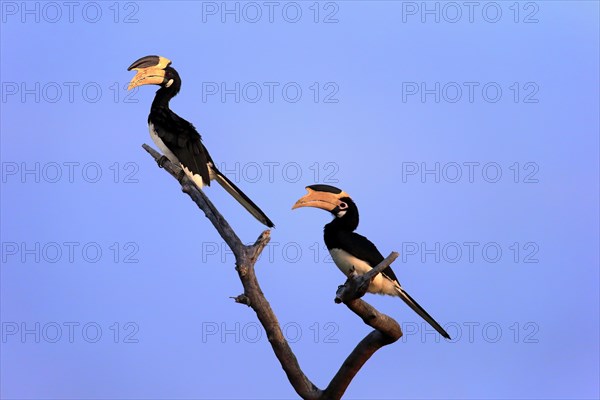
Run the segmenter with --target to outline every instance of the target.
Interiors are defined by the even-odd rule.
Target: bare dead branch
[[[184,175],[182,170],[179,166],[172,163],[167,159],[163,159],[163,156],[145,143],[142,147],[154,158],[157,163],[160,162],[161,167],[165,169],[170,174],[179,181],[182,187],[182,191],[189,195],[196,204],[204,213],[227,244],[232,250],[237,260],[238,255],[243,254],[244,245],[228,223],[216,209],[212,203],[201,190],[198,190],[194,183]]]
[[[390,317],[381,313],[360,298],[364,295],[370,282],[375,275],[388,266],[398,257],[398,253],[393,253],[367,274],[360,276],[353,274],[337,291],[336,302],[342,302],[368,325],[375,329],[364,338],[355,348],[344,362],[325,390],[321,390],[309,380],[302,370],[297,359],[284,336],[277,318],[261,289],[254,270],[255,263],[270,239],[270,230],[264,231],[253,245],[245,246],[231,227],[202,191],[197,188],[182,172],[180,167],[170,162],[145,143],[142,147],[170,174],[180,182],[183,192],[189,195],[196,204],[204,213],[233,252],[236,259],[236,268],[245,293],[233,298],[236,302],[251,307],[255,312],[267,335],[269,342],[289,381],[298,395],[305,400],[340,399],[350,383],[360,369],[378,349],[396,341],[403,335],[398,323]]]

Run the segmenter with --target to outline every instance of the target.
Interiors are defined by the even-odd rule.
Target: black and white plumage
[[[260,222],[269,227],[274,227],[273,223],[259,207],[253,202],[231,181],[217,169],[210,155],[201,140],[201,136],[192,124],[175,113],[169,108],[169,102],[179,92],[181,85],[181,80],[176,70],[170,66],[171,61],[163,57],[157,56],[146,56],[135,61],[128,69],[138,71],[130,83],[128,89],[144,85],[153,84],[160,86],[153,101],[148,119],[148,125],[151,138],[161,151],[171,162],[180,165],[186,175],[201,189],[205,186],[209,186],[211,180],[215,180]]]
[[[384,257],[370,240],[355,232],[359,222],[359,215],[357,206],[347,193],[337,188],[327,185],[312,185],[307,187],[308,194],[301,198],[294,204],[293,209],[304,207],[315,207],[331,212],[335,218],[324,227],[324,238],[326,246],[339,269],[348,277],[353,269],[361,276],[383,261]],[[414,311],[426,321],[444,337],[450,339],[449,335],[401,286],[393,270],[388,266],[372,280],[368,288],[368,292],[399,297]]]

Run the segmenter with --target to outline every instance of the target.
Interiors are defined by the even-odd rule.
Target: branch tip
[[[251,305],[251,300],[244,294],[242,294],[235,297],[229,297],[233,299],[234,299],[235,302],[240,304],[244,304],[248,306],[249,308]]]
[[[270,230],[264,230],[259,236],[253,245],[246,247],[249,255],[250,261],[254,263],[262,252],[270,240],[270,236],[271,232]]]

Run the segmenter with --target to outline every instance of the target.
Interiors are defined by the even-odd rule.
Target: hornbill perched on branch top
[[[322,209],[331,212],[334,217],[333,221],[326,225],[324,229],[324,241],[335,263],[344,274],[349,276],[353,269],[360,275],[364,274],[385,259],[372,242],[365,237],[354,232],[359,223],[359,213],[356,205],[347,193],[337,188],[327,185],[312,185],[307,187],[308,193],[297,201],[292,208],[313,207]],[[446,339],[450,339],[449,335],[400,285],[392,269],[388,266],[372,280],[368,288],[368,292],[399,297]]]
[[[160,86],[153,101],[148,119],[150,135],[154,142],[170,161],[181,166],[185,174],[201,189],[205,186],[209,186],[211,180],[215,180],[260,222],[269,227],[275,226],[272,222],[259,207],[250,200],[239,188],[217,169],[210,155],[201,141],[201,137],[193,125],[170,110],[169,101],[178,94],[181,86],[181,80],[176,70],[170,66],[171,61],[163,57],[153,55],[140,58],[127,69],[138,71],[129,84],[128,90],[144,85],[154,84]]]

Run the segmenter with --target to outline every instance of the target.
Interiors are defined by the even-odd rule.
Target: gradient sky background
[[[314,209],[289,210],[308,184],[329,183],[345,189],[356,200],[362,217],[358,232],[368,236],[385,255],[394,250],[403,253],[393,266],[403,286],[456,338],[449,343],[438,338],[400,300],[370,295],[364,298],[402,323],[406,337],[376,353],[355,378],[345,396],[350,399],[599,398],[599,2],[477,2],[472,12],[462,3],[426,3],[440,15],[423,13],[423,2],[275,2],[271,18],[266,3],[137,1],[133,2],[59,3],[2,1],[1,36],[1,97],[2,225],[0,394],[1,398],[122,399],[197,399],[296,398],[251,311],[228,298],[242,293],[232,257],[213,228],[173,180],[139,147],[150,142],[145,121],[156,89],[148,86],[128,95],[124,88],[134,74],[125,70],[138,57],[155,53],[170,58],[183,79],[183,89],[170,107],[195,124],[217,164],[275,221],[272,242],[257,266],[258,277],[307,375],[322,388],[369,328],[332,298],[344,278],[327,257],[321,229],[331,216]],[[245,241],[253,242],[263,228],[217,185],[205,191]]]

